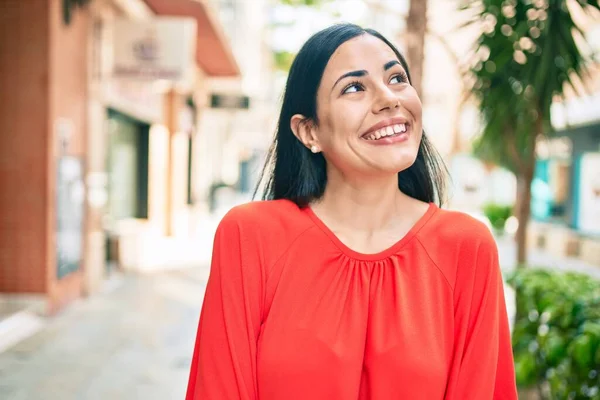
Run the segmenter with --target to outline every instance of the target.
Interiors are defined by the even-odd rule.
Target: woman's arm
[[[513,355],[503,288],[503,283],[498,261],[497,247],[492,236],[487,232],[483,237],[475,238],[481,243],[472,251],[476,254],[465,255],[465,265],[459,266],[454,292],[455,314],[455,330],[454,353],[445,400],[517,400]],[[475,259],[475,265],[469,265],[468,259]]]
[[[229,213],[221,222],[215,236],[210,275],[204,299],[193,356],[186,400],[254,400],[258,398],[256,379],[256,345],[260,327],[262,303],[262,276],[258,257],[253,256],[257,249],[248,249],[251,243],[245,242],[238,222]]]

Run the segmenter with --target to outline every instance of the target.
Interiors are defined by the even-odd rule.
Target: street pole
[[[167,156],[167,173],[165,211],[165,236],[173,236],[173,185],[174,162],[173,151],[175,134],[178,128],[177,124],[178,120],[178,112],[179,108],[178,99],[178,95],[175,88],[171,87],[168,92],[165,93],[164,102],[164,120],[168,133]]]

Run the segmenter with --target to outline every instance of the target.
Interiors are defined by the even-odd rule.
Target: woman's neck
[[[357,233],[363,233],[369,235],[413,222],[415,214],[424,208],[422,203],[402,193],[398,187],[397,175],[393,175],[378,179],[351,180],[336,176],[328,177],[327,187],[321,200],[312,205],[313,210],[327,223],[344,230],[350,229]]]

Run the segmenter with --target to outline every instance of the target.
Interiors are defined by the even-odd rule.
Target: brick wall
[[[48,90],[49,35],[48,0],[5,0],[0,3],[0,226],[0,292],[19,292],[40,293],[45,292],[47,287],[46,272],[48,240],[47,235],[47,160],[49,103]]]
[[[81,271],[56,281],[56,169],[57,153],[55,125],[59,118],[71,121],[74,130],[66,154],[84,157],[86,148],[87,116],[87,48],[89,17],[87,10],[77,9],[69,26],[62,24],[62,0],[3,0],[0,4],[0,106],[0,293],[46,293],[49,297],[51,310],[80,295],[82,283]]]
[[[90,20],[88,9],[76,8],[69,25],[64,25],[62,17],[62,0],[49,0],[50,6],[49,14],[50,20],[50,80],[49,95],[50,101],[49,124],[49,139],[48,197],[48,237],[54,239],[56,228],[55,216],[56,202],[56,162],[58,157],[55,124],[60,118],[71,121],[73,128],[72,136],[65,154],[82,158],[85,164],[87,125],[88,57],[88,31]],[[81,296],[83,279],[83,262],[80,270],[70,274],[58,281],[57,276],[55,243],[51,239],[48,255],[47,274],[49,285],[48,290],[51,312],[60,308],[66,303]],[[87,237],[82,231],[82,238]]]

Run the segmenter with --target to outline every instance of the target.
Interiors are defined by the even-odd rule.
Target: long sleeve
[[[455,313],[455,337],[453,358],[445,400],[517,400],[517,396],[512,349],[501,274],[499,266],[497,249],[492,236],[486,233],[474,239],[481,243],[469,254],[464,255],[465,265],[460,266],[457,273],[454,291]],[[475,260],[475,264],[470,269],[468,259]]]
[[[215,236],[210,274],[202,308],[189,379],[186,400],[254,400],[258,399],[256,377],[256,349],[260,326],[262,302],[262,276],[259,257],[255,256],[256,250],[245,239],[246,235],[242,234],[239,222],[232,215],[228,215],[221,221]]]

